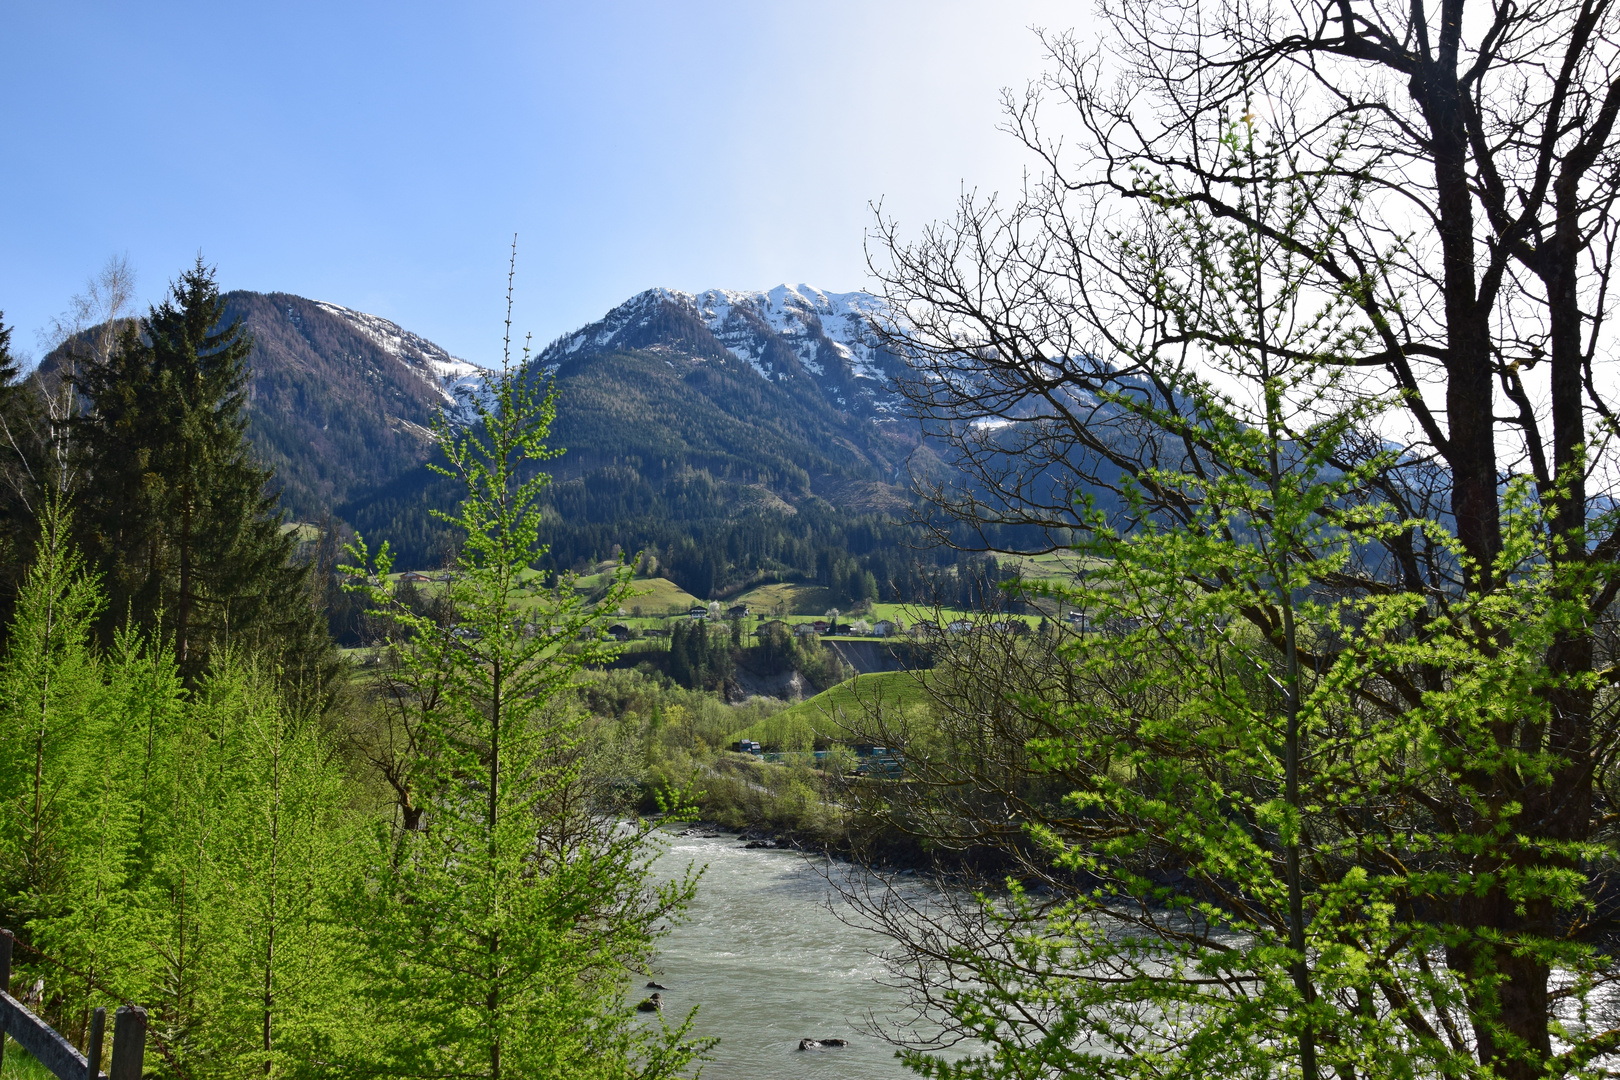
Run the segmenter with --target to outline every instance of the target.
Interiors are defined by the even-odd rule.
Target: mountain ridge
[[[226,319],[239,319],[255,341],[248,359],[250,438],[264,462],[274,468],[285,508],[296,518],[313,521],[371,489],[388,484],[422,466],[432,452],[431,427],[442,411],[463,422],[472,415],[471,401],[481,390],[483,369],[385,319],[338,305],[285,293],[261,293],[239,290],[224,294]]]
[[[891,378],[899,369],[871,329],[882,308],[871,296],[786,285],[763,291],[711,290],[696,294],[661,288],[644,290],[588,325],[562,335],[531,360],[529,370],[554,379],[561,399],[549,442],[566,452],[545,466],[553,475],[547,536],[561,565],[654,545],[668,555],[694,542],[703,547],[705,564],[763,567],[808,565],[805,544],[813,533],[830,544],[854,518],[889,519],[909,505],[907,468],[934,460],[917,424],[904,417]],[[335,303],[286,293],[237,290],[223,295],[226,320],[238,320],[253,338],[248,391],[249,436],[261,461],[273,469],[285,512],[299,521],[342,520],[375,543],[388,539],[406,564],[429,565],[440,559],[452,540],[430,511],[452,509],[457,493],[426,466],[435,451],[430,429],[441,415],[458,424],[472,420],[489,372],[392,321]],[[742,529],[757,552],[736,560],[712,547]]]
[[[762,291],[712,289],[694,294],[660,287],[644,290],[608,312],[602,319],[560,336],[539,353],[536,363],[551,371],[572,358],[613,351],[679,349],[695,357],[721,362],[740,361],[766,381],[810,383],[840,410],[880,420],[897,419],[901,407],[892,382],[904,365],[884,348],[872,324],[885,313],[881,300],[865,292],[826,293],[809,285],[781,285]]]

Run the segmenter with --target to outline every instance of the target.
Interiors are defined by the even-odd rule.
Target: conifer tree
[[[396,1076],[559,1077],[668,1076],[682,1069],[699,1049],[685,1039],[686,1026],[637,1026],[624,1001],[627,974],[648,964],[659,926],[680,913],[695,884],[691,879],[651,889],[647,824],[626,828],[580,801],[583,721],[564,694],[585,664],[604,658],[609,647],[600,617],[565,574],[531,601],[523,580],[547,552],[538,542],[541,496],[550,478],[533,466],[558,454],[544,443],[557,406],[555,392],[511,361],[510,353],[475,427],[454,436],[441,422],[438,439],[466,497],[448,521],[466,536],[447,590],[456,621],[449,626],[401,605],[385,583],[392,564],[387,546],[368,564],[363,540],[356,540],[354,580],[398,634],[391,642],[400,665],[386,694],[415,712],[415,756],[408,785],[415,803],[382,837],[370,886],[355,900],[356,931],[364,943],[369,993],[381,1023],[360,1067]],[[621,571],[597,610],[613,611],[628,593],[628,572]]]
[[[84,549],[105,578],[110,601],[102,629],[105,642],[125,620],[172,635],[176,657],[187,679],[195,682],[212,652],[230,641],[272,651],[295,679],[318,685],[329,675],[326,639],[305,589],[305,569],[290,565],[293,538],[283,534],[274,494],[266,489],[273,475],[255,463],[246,436],[247,359],[252,341],[237,322],[227,323],[213,270],[199,258],[139,324],[127,326],[109,357],[86,363],[72,378],[92,407],[76,424],[86,473],[80,531]]]
[[[25,578],[5,662],[0,668],[0,876],[0,893],[9,925],[16,925],[49,904],[46,897],[63,887],[71,849],[77,839],[75,818],[82,806],[75,795],[84,775],[77,753],[83,730],[92,723],[101,685],[86,635],[102,604],[95,586],[69,541],[70,514],[52,499],[43,507],[39,557]]]
[[[52,956],[70,963],[72,971],[53,970],[58,1025],[69,1037],[80,1041],[86,1032],[91,1010],[98,1006],[112,1009],[125,1000],[156,1001],[156,944],[162,940],[162,890],[154,887],[153,863],[162,850],[150,844],[158,814],[167,809],[166,800],[148,797],[165,786],[153,783],[152,751],[162,754],[157,774],[168,775],[180,719],[181,696],[178,675],[169,657],[160,650],[148,650],[133,632],[120,633],[113,655],[101,658],[95,707],[82,710],[71,740],[60,755],[76,775],[65,796],[74,808],[71,842],[65,846],[64,870],[57,889],[39,897],[26,928],[33,942]],[[81,627],[81,646],[93,647],[93,637],[87,624]]]
[[[330,1068],[332,1048],[354,994],[351,972],[332,914],[334,901],[348,885],[359,834],[350,810],[351,796],[329,741],[309,718],[297,715],[263,671],[235,660],[216,664],[194,695],[176,757],[175,804],[158,878],[167,886],[166,966],[160,1019],[180,1066],[188,1076],[298,1075]]]
[[[0,879],[4,885],[2,923],[71,965],[71,970],[42,969],[52,988],[49,1019],[73,1038],[82,1037],[92,1007],[122,1001],[103,989],[110,982],[137,996],[146,992],[153,923],[142,849],[144,743],[126,736],[127,708],[140,702],[124,677],[135,655],[128,650],[109,664],[95,654],[92,626],[103,599],[70,542],[71,517],[54,496],[46,495],[40,516],[38,558],[27,574],[10,634],[10,647],[0,683]]]
[[[0,310],[0,386],[11,388],[19,373],[19,367],[10,350],[13,328],[4,324],[4,313]]]

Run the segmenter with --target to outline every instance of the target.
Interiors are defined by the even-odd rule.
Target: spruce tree
[[[236,321],[227,324],[213,269],[200,260],[172,285],[168,296],[135,326],[127,327],[107,360],[89,362],[72,377],[92,407],[76,423],[85,472],[81,537],[87,554],[105,577],[110,603],[102,628],[104,641],[127,619],[172,636],[176,657],[188,681],[195,682],[212,652],[231,641],[272,652],[304,686],[325,682],[327,643],[305,586],[306,569],[290,565],[293,538],[283,533],[274,495],[268,489],[273,474],[255,463],[247,437],[246,399],[251,338]]]
[[[0,387],[11,388],[19,374],[19,367],[10,350],[13,328],[4,324],[4,312],[0,310]]]

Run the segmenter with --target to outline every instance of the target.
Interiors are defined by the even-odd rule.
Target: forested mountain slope
[[[807,498],[847,512],[886,512],[904,506],[907,464],[918,449],[917,428],[899,415],[890,379],[900,366],[872,341],[867,321],[877,302],[864,294],[825,294],[806,286],[761,293],[647,291],[543,350],[534,367],[556,377],[562,399],[553,442],[569,451],[553,466],[566,518],[599,526],[648,514],[684,522],[762,510],[790,513]],[[424,510],[436,500],[427,461],[429,425],[442,409],[464,420],[468,395],[477,391],[481,370],[387,320],[288,293],[228,293],[228,311],[252,333],[251,437],[264,460],[275,468],[288,512],[307,521],[330,511],[410,549],[422,548],[433,529]]]
[[[827,294],[784,286],[767,293],[678,293],[652,289],[541,351],[530,370],[556,379],[561,402],[551,442],[567,452],[549,466],[556,479],[549,538],[559,567],[607,556],[613,547],[659,551],[685,585],[703,595],[759,571],[815,572],[854,551],[895,547],[886,522],[908,506],[909,471],[939,468],[916,425],[901,415],[891,379],[899,364],[871,343],[866,318],[875,301],[863,294]],[[370,537],[388,537],[411,557],[432,557],[443,545],[423,506],[449,496],[403,479],[339,507],[342,516]],[[866,541],[856,543],[850,530],[859,521]]]
[[[241,319],[255,342],[249,361],[253,374],[249,402],[250,436],[263,460],[275,469],[285,507],[294,517],[309,520],[402,477],[419,474],[429,451],[429,427],[442,408],[464,415],[468,395],[478,391],[482,370],[386,320],[331,304],[286,294],[239,291],[225,295],[228,316]]]
[[[826,294],[805,286],[782,286],[764,293],[646,291],[539,352],[529,371],[555,379],[561,400],[551,442],[567,452],[547,466],[555,477],[547,536],[559,569],[589,563],[620,551],[654,550],[684,586],[704,596],[763,572],[832,578],[837,564],[854,560],[888,582],[908,556],[892,523],[909,506],[911,474],[937,475],[943,467],[902,408],[892,380],[904,367],[879,346],[869,327],[878,302],[865,294]],[[388,539],[404,565],[427,566],[441,561],[450,539],[430,511],[450,508],[455,492],[428,469],[430,425],[445,411],[455,423],[469,418],[471,395],[482,392],[484,371],[385,319],[289,293],[226,293],[227,312],[252,334],[249,435],[261,460],[274,468],[284,508],[295,520],[340,519],[375,544]]]

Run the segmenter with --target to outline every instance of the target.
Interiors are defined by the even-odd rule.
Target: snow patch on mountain
[[[898,403],[887,367],[892,370],[893,360],[883,349],[875,328],[888,314],[882,301],[866,292],[828,293],[805,284],[781,285],[766,291],[709,290],[693,294],[662,288],[646,290],[609,312],[601,321],[556,339],[539,357],[542,366],[552,368],[563,359],[582,351],[605,351],[638,340],[635,331],[649,329],[666,304],[696,317],[731,355],[748,364],[761,378],[782,383],[808,376],[837,405],[877,415],[896,412]],[[785,362],[781,345],[795,362]]]
[[[407,368],[434,388],[442,400],[445,413],[452,423],[464,426],[477,419],[476,402],[483,402],[487,407],[491,400],[487,369],[452,355],[438,345],[404,329],[387,319],[323,301],[312,301],[321,309],[347,322],[376,344],[382,351],[399,359]]]

